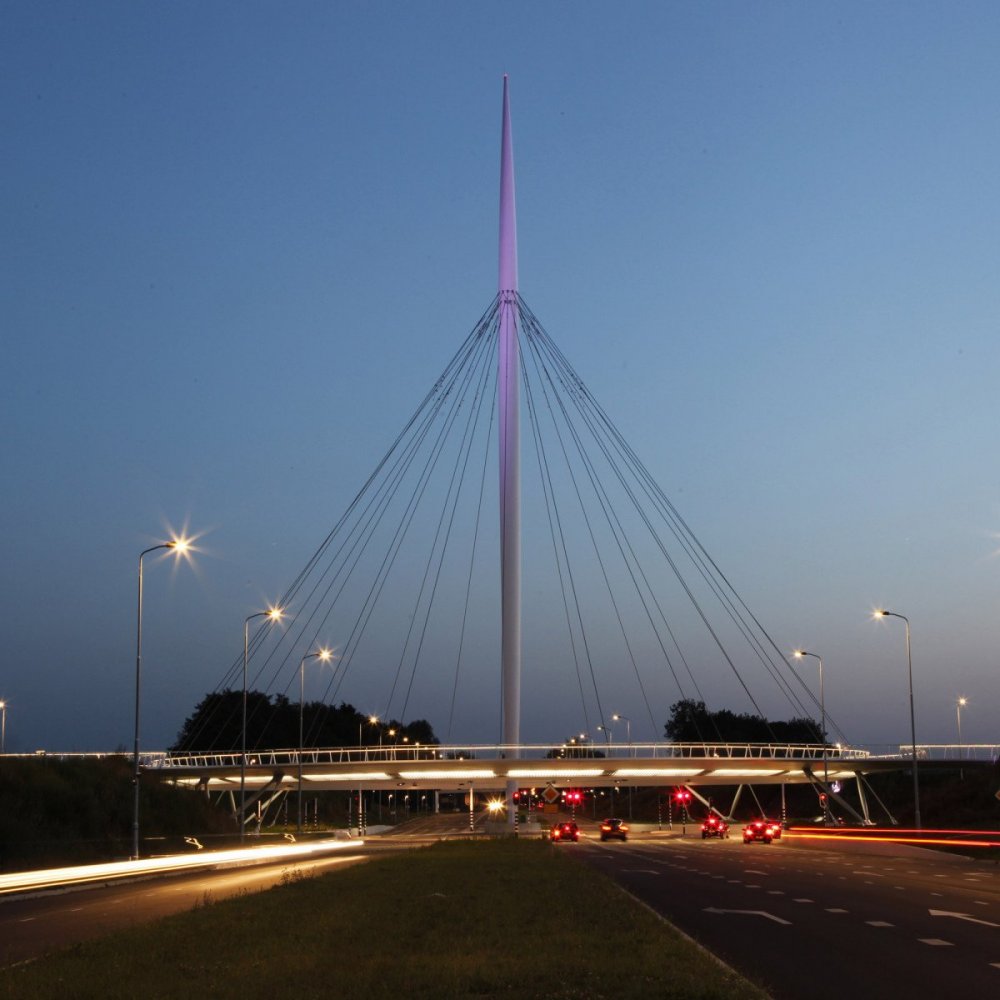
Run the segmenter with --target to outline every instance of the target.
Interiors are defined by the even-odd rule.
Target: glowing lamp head
[[[885,609],[875,609],[873,612],[873,618],[877,619],[885,617],[889,614]]]
[[[284,615],[284,609],[280,607],[273,607],[267,610],[267,617],[273,622],[280,621]]]
[[[621,716],[616,713],[612,715],[612,720],[615,721],[621,721]]]
[[[958,697],[957,703],[960,707],[964,707],[968,703],[968,699],[965,697]],[[0,706],[2,706],[3,702],[0,702]]]
[[[379,717],[375,715],[369,715],[368,720],[369,724],[376,725],[379,721]]]
[[[323,662],[327,662],[332,658],[333,654],[332,650],[325,648],[321,648],[318,652],[318,659]]]
[[[186,537],[182,536],[171,540],[168,544],[170,548],[172,548],[175,553],[182,555],[187,553],[191,548],[192,544],[192,540]]]
[[[793,650],[793,656],[797,659],[801,659],[804,655],[804,651],[800,649]]]

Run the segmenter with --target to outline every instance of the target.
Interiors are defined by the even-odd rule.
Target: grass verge
[[[269,892],[214,903],[0,972],[0,998],[148,998],[152,1000],[209,997],[221,1000],[280,996],[358,998],[563,998],[575,1000],[638,998],[762,998],[766,995],[724,968],[618,890],[609,880],[542,841],[499,840],[484,842],[449,842],[315,878],[295,879]]]

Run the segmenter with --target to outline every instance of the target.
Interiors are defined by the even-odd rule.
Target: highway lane
[[[996,995],[1000,989],[1000,870],[994,865],[913,849],[894,857],[876,857],[830,850],[794,847],[787,843],[744,845],[741,839],[703,841],[699,838],[604,844],[592,839],[563,847],[609,875],[623,887],[738,970],[762,985],[778,1000],[892,1000],[900,996]]]
[[[376,853],[400,849],[398,845],[365,843],[357,849],[335,855],[294,862],[284,862],[125,882],[114,885],[0,898],[0,968],[38,957],[50,951],[92,939],[132,925],[190,909],[199,904],[223,899],[241,893],[267,890],[291,877],[316,875],[364,861]]]

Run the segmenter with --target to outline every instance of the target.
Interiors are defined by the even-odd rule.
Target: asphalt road
[[[893,1000],[900,997],[1000,996],[1000,867],[905,847],[893,857],[793,846],[788,842],[744,845],[740,836],[729,840],[644,840],[603,844],[590,837],[560,847],[599,869],[733,967],[767,989],[776,1000]]]
[[[296,870],[304,875],[317,874],[365,860],[380,848],[364,845],[357,850],[293,863],[288,862],[162,878],[151,878],[104,887],[21,896],[4,897],[0,902],[0,968],[39,957],[47,952],[101,936],[116,930],[192,908],[209,900],[219,900],[245,891],[252,892],[272,888]]]

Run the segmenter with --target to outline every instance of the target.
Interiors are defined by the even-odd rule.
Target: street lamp
[[[962,748],[961,712],[962,708],[966,706],[968,702],[967,698],[963,696],[957,699],[956,706],[957,716],[958,738],[960,756],[964,756]]]
[[[964,758],[964,750],[962,744],[961,719],[961,709],[968,703],[968,699],[961,695],[956,702],[957,719],[958,729],[958,739],[960,760]],[[960,767],[960,780],[964,780],[964,772]]]
[[[6,714],[6,702],[0,699],[0,755],[5,754],[5,736]]]
[[[240,796],[240,811],[239,815],[241,844],[245,838],[245,788],[247,717],[247,678],[249,635],[249,622],[257,618],[265,617],[272,623],[280,621],[284,613],[284,609],[276,606],[264,611],[252,614],[245,619],[244,626],[244,647],[242,681],[242,710],[241,743]]]
[[[185,555],[191,547],[191,539],[181,537],[149,547],[140,553],[138,559],[137,643],[136,664],[134,740],[133,781],[133,820],[132,859],[137,861],[139,857],[140,765],[139,758],[140,736],[140,700],[142,645],[143,579],[143,557],[152,552],[164,549],[172,550],[176,555]]]
[[[820,701],[821,705],[821,735],[823,743],[824,793],[822,799],[824,825],[829,825],[828,804],[828,761],[826,727],[825,702],[823,671],[823,661],[820,655],[796,648],[792,653],[798,660],[807,657],[815,658],[819,664]]]
[[[631,719],[618,713],[612,714],[612,721],[625,721],[627,729],[626,736],[628,748],[628,756],[633,757],[634,753],[632,745],[630,728],[631,724]],[[628,785],[629,793],[629,820],[632,820],[632,784]]]
[[[921,820],[919,800],[918,764],[916,748],[915,725],[910,628],[910,622],[904,615],[883,609],[877,609],[874,613],[874,618],[894,617],[903,620],[905,625],[905,639],[908,664],[909,697],[911,721],[912,771],[913,775],[914,805],[914,825],[917,830],[921,830]]]
[[[300,693],[299,716],[298,767],[297,812],[297,832],[301,835],[303,814],[302,790],[303,784],[303,768],[302,763],[304,739],[304,667],[307,660],[317,658],[324,663],[332,659],[332,650],[322,647],[318,651],[306,654],[300,661]]]
[[[617,713],[612,715],[612,721],[625,721],[627,729],[627,742],[629,749],[629,756],[633,756],[630,729],[631,720]]]

